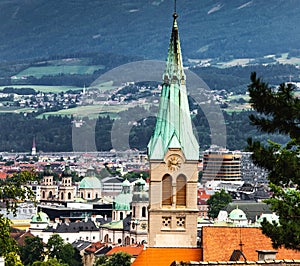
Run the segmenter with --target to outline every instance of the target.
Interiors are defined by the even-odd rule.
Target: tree
[[[46,246],[48,250],[48,253],[49,257],[54,258],[60,259],[61,258],[61,254],[64,244],[64,240],[57,234],[53,234],[49,239]]]
[[[12,212],[15,216],[17,211],[18,201],[30,200],[34,201],[35,197],[33,192],[27,185],[28,182],[36,179],[35,173],[27,171],[25,171],[13,175],[13,176],[0,181],[0,201],[4,202],[6,206],[7,214]],[[0,256],[5,257],[5,265],[10,266],[23,265],[20,260],[19,255],[19,249],[17,244],[15,240],[10,237],[11,221],[2,214],[0,214]]]
[[[78,250],[75,248],[69,243],[68,243],[64,245],[61,251],[61,253],[60,258],[63,263],[74,266],[81,266],[83,265],[82,260],[82,258]]]
[[[28,237],[28,235],[25,239],[25,245],[22,247],[20,247],[21,257],[22,262],[26,265],[31,265],[33,262],[38,261],[43,261],[45,256],[44,251],[44,245],[41,238],[37,237]]]
[[[42,261],[37,261],[32,264],[32,266],[69,266],[68,264],[62,263],[58,260],[55,258],[51,258],[46,261],[40,262]]]
[[[65,243],[63,239],[57,234],[55,234],[50,237],[46,246],[47,246],[48,252],[49,257],[54,258],[55,258],[60,261],[60,262],[65,263],[68,265],[77,266],[81,266],[82,264],[82,260],[81,255],[80,255],[78,250],[73,247],[70,243]]]
[[[273,194],[266,202],[270,207],[279,217],[279,223],[270,223],[265,220],[262,224],[262,232],[266,235],[271,238],[274,248],[283,247],[291,249],[300,250],[300,161],[300,99],[295,96],[295,89],[292,84],[281,84],[278,89],[270,88],[268,84],[256,77],[256,73],[251,73],[251,83],[248,87],[251,105],[259,114],[249,116],[251,123],[263,132],[270,133],[279,133],[289,137],[289,141],[285,144],[280,144],[270,141],[266,144],[263,144],[258,141],[248,140],[248,150],[253,152],[252,156],[254,163],[268,170],[268,178],[270,182],[270,187]]]
[[[118,253],[114,253],[109,259],[107,264],[105,265],[110,266],[117,266],[115,265],[130,266],[131,264],[131,255],[127,253],[123,252],[116,252]]]
[[[223,188],[220,192],[215,192],[207,201],[208,206],[209,204],[208,211],[208,217],[214,219],[215,217],[216,219],[218,215],[220,210],[221,210],[231,202],[232,202],[232,198],[231,197],[228,193],[227,194]]]
[[[122,266],[130,266],[131,264],[131,257],[133,257],[129,254],[124,252],[117,252],[112,255],[108,257],[109,256],[103,256],[99,258],[98,258],[94,264],[94,266]]]

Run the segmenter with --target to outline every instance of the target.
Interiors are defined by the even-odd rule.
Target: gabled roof
[[[28,237],[35,237],[34,235],[29,232],[31,231],[26,231],[26,232],[22,230],[14,230],[14,232],[12,232],[11,231],[10,236],[15,239],[18,244],[18,245],[23,246],[24,246],[25,242],[25,238]]]
[[[136,245],[132,246],[120,246],[112,248],[109,252],[106,253],[106,255],[111,255],[118,252],[124,252],[129,254],[133,256],[133,257],[137,257],[143,250],[144,246],[142,245]]]
[[[269,207],[266,203],[251,201],[238,201],[230,203],[226,206],[225,210],[229,213],[233,210],[237,208],[237,207],[245,213],[248,219],[255,221],[257,217],[261,215],[263,213],[269,213],[271,214],[272,212]]]
[[[56,229],[54,228],[49,228],[44,231],[50,231],[56,233],[76,233],[84,231],[98,231],[99,229],[95,224],[95,223],[89,220],[90,221],[84,222],[72,222],[68,224],[66,223],[59,224]]]
[[[73,241],[72,246],[75,248],[80,251],[84,250],[85,249],[91,245],[91,242],[89,241],[82,240],[78,240],[74,242]]]
[[[111,229],[120,230],[129,231],[130,229],[130,227],[131,215],[127,215],[125,218],[125,219],[117,221],[112,221],[108,223],[102,225],[102,227],[108,228]]]
[[[101,178],[102,183],[121,183],[123,182],[123,178],[113,177],[106,177],[102,179]]]
[[[147,248],[141,252],[141,253],[132,264],[132,266],[146,266],[150,265],[159,266],[170,266],[173,261],[198,261],[202,260],[202,249],[198,248]]]
[[[106,249],[107,245],[106,243],[102,243],[99,241],[97,242],[91,243],[91,245],[87,247],[84,251],[85,251],[85,253],[89,254],[93,253],[97,253],[101,250]],[[107,251],[105,253],[101,253],[101,254],[105,254]]]

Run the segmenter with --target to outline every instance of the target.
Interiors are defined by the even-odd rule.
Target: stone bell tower
[[[198,173],[197,168],[199,157],[199,146],[193,132],[186,88],[186,78],[183,68],[177,21],[178,16],[176,12],[173,15],[173,24],[166,66],[163,76],[163,80],[159,110],[155,130],[148,145],[148,156],[150,164],[149,215],[149,234],[148,241],[149,247],[197,247],[197,187]]]

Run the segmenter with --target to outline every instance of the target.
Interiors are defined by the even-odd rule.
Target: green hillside
[[[54,55],[70,55],[80,52],[95,52],[121,54],[139,56],[152,59],[165,59],[172,20],[173,1],[155,0],[146,1],[134,0],[78,0],[74,1],[66,0],[33,0],[29,1],[15,0],[0,1],[0,62],[7,61],[32,58],[47,58]],[[223,0],[178,0],[178,7],[180,31],[184,56],[190,58],[215,58],[224,59],[252,57],[260,57],[264,55],[288,52],[299,57],[300,30],[299,23],[300,4],[298,0],[274,0],[270,1],[254,0],[237,0],[233,1]]]

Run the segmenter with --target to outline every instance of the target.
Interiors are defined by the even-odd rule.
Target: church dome
[[[116,210],[131,210],[131,204],[133,195],[132,194],[130,191],[130,183],[127,179],[123,181],[122,186],[123,188],[121,193],[117,196],[115,198],[113,205],[113,209]]]
[[[137,180],[136,184],[142,185],[146,185],[146,181],[141,177]]]
[[[231,221],[236,221],[247,220],[247,219],[246,215],[243,210],[239,209],[238,210],[238,206],[237,208],[231,211],[229,215],[229,219],[233,220]]]
[[[101,181],[98,178],[94,176],[88,176],[84,178],[83,178],[80,183],[79,188],[80,189],[101,189],[102,187]]]
[[[129,187],[131,185],[130,182],[126,179],[125,179],[122,184],[123,187]]]
[[[132,201],[135,202],[148,202],[149,200],[149,194],[147,190],[146,192],[144,188],[146,184],[146,183],[144,179],[141,176],[135,183],[133,192],[133,196]]]
[[[37,213],[38,214],[33,215],[31,219],[31,223],[49,223],[50,221],[49,216],[45,213],[41,211]]]
[[[130,206],[132,201],[132,194],[130,193],[124,194],[122,193],[115,197],[114,204],[113,203],[114,208],[112,209],[119,210],[131,210]]]

